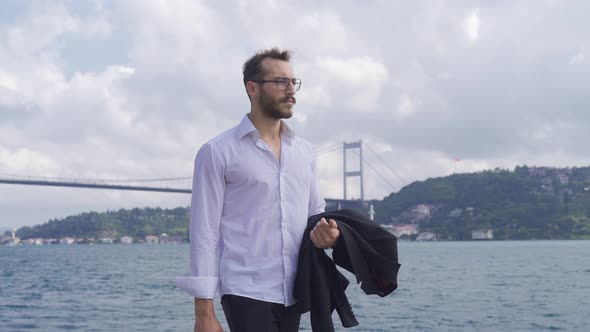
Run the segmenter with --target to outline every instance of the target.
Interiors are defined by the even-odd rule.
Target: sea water
[[[486,242],[398,242],[401,267],[398,278],[399,288],[386,298],[365,295],[354,281],[354,275],[346,274],[352,280],[347,293],[360,325],[344,330],[335,314],[334,321],[337,331],[590,331],[590,241],[493,241]],[[0,247],[0,331],[192,331],[194,312],[192,298],[174,286],[174,277],[188,274],[188,245],[139,245],[65,245]],[[309,315],[303,315],[301,331],[310,331]],[[229,332],[218,301],[216,307],[218,318]]]

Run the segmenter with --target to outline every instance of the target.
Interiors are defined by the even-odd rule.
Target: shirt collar
[[[243,118],[238,126],[237,131],[238,139],[242,139],[245,136],[249,134],[254,132],[258,138],[260,135],[255,127],[249,118],[247,113]],[[286,122],[281,120],[281,128],[280,128],[282,136],[288,139],[289,142],[291,142],[295,136],[295,132]]]
[[[295,131],[284,121],[281,120],[281,134],[288,139],[289,143],[290,142],[294,139],[295,135]]]
[[[258,134],[257,130],[250,120],[246,113],[242,119],[237,129],[237,135],[238,139],[242,139],[242,138],[250,133],[254,132]]]

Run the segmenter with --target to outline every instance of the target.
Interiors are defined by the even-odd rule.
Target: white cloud
[[[417,112],[422,103],[421,99],[416,98],[412,98],[405,93],[403,93],[400,97],[396,108],[394,112],[394,116],[398,119],[403,119],[407,117],[412,115]]]
[[[552,140],[554,132],[554,128],[553,124],[547,123],[545,123],[532,131],[531,136],[535,141],[537,141],[542,144],[545,143],[550,143]]]
[[[16,78],[1,70],[0,71],[0,88],[6,89],[9,90],[16,90],[17,88],[17,82]]]
[[[301,100],[300,105],[305,105],[303,108],[330,107],[334,104],[331,99],[330,88],[329,84],[325,85],[313,85],[309,87],[307,86],[299,92],[298,91],[297,96],[298,100]],[[313,82],[310,84],[314,84]],[[298,113],[300,112],[298,109]]]
[[[319,183],[322,194],[326,197],[341,198],[343,197],[342,190],[342,170],[341,161],[340,161],[342,152],[335,153],[335,152],[318,155],[316,163],[317,173],[319,177]]]
[[[472,12],[464,19],[463,24],[463,28],[465,33],[469,40],[474,41],[478,39],[479,35],[480,21],[479,16],[477,10]]]
[[[298,23],[298,33],[294,36],[297,44],[304,45],[306,52],[312,52],[316,54],[332,54],[348,50],[350,46],[350,33],[337,14],[333,12],[312,12],[304,15]]]
[[[56,139],[60,138],[68,140],[75,137],[77,141],[82,141],[90,136],[98,133],[103,130],[102,135],[111,136],[108,140],[115,140],[121,138],[121,134],[125,135],[132,125],[135,118],[135,113],[126,107],[126,97],[119,87],[119,82],[129,77],[133,72],[132,68],[120,66],[113,66],[100,73],[75,73],[71,80],[60,83],[60,88],[55,91],[49,91],[44,101],[36,103],[41,107],[42,113],[34,120],[33,125],[38,127],[36,131],[37,137]]]
[[[572,57],[569,62],[572,65],[582,64],[585,60],[585,55],[583,51],[580,51]]]
[[[388,78],[387,68],[380,62],[369,57],[360,57],[347,59],[343,59],[327,57],[318,57],[316,60],[316,64],[328,74],[339,80],[339,82],[352,85],[362,85],[371,81],[382,82]]]
[[[17,91],[18,87],[18,81],[16,77],[0,69],[0,107],[5,106],[9,107],[20,103],[19,98]]]
[[[49,52],[48,48],[61,36],[78,34],[86,38],[104,38],[110,35],[111,29],[110,23],[103,16],[81,18],[74,15],[60,2],[47,2],[35,1],[30,3],[29,13],[18,21],[19,24],[0,30],[0,49],[4,48],[3,52],[7,52],[19,56],[29,56],[33,53],[38,52],[44,53]]]
[[[326,78],[329,83],[330,89],[337,91],[341,94],[347,96],[348,104],[355,112],[367,112],[376,111],[379,105],[379,100],[384,84],[388,81],[389,77],[387,67],[380,61],[367,57],[355,57],[346,59],[329,57],[318,57],[315,61],[315,65],[322,73]]]
[[[2,169],[4,174],[41,174],[50,173],[57,174],[60,170],[59,164],[53,156],[39,151],[34,151],[23,147],[13,150],[0,146],[0,169]]]

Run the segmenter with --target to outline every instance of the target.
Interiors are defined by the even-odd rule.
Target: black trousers
[[[266,302],[245,297],[227,294],[222,296],[221,301],[222,307],[231,332],[298,332],[301,315],[295,309],[295,305],[287,307],[281,304]]]

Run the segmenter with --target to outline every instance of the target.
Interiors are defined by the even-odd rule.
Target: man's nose
[[[286,90],[289,93],[294,95],[296,93],[295,86],[291,80],[289,80],[288,83]]]

